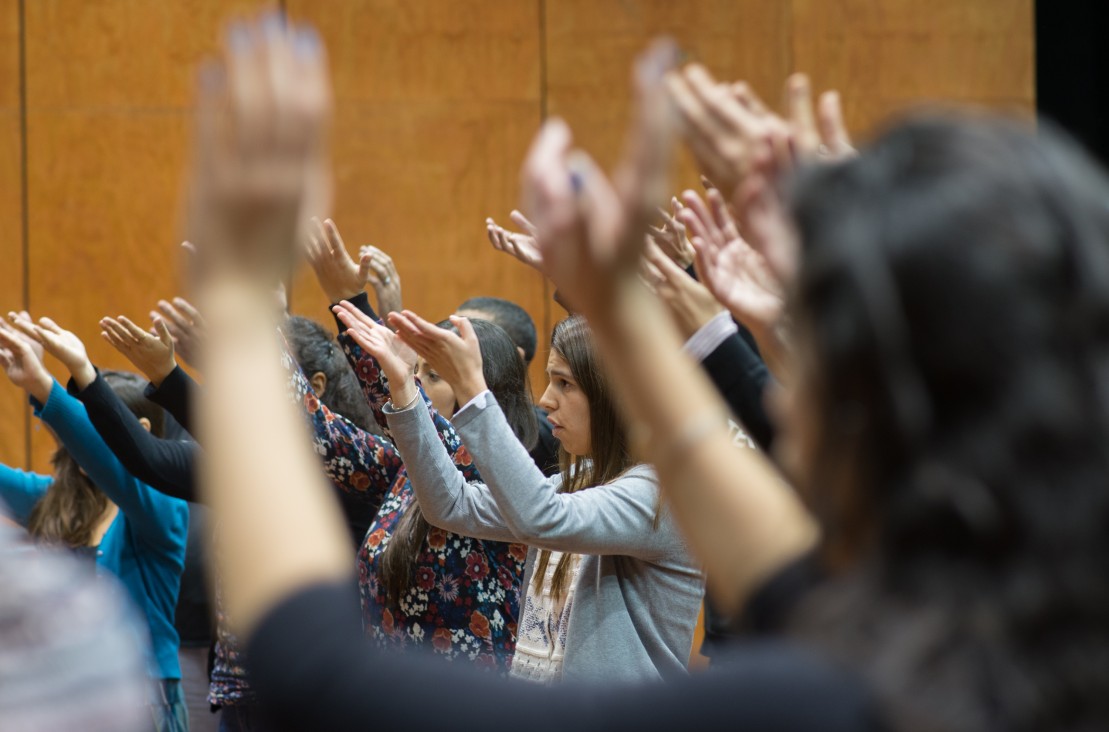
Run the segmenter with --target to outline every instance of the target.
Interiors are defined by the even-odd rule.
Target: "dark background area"
[[[1036,59],[1036,98],[1039,113],[1056,122],[1076,136],[1099,158],[1103,165],[1109,165],[1109,82],[1109,41],[1105,36],[1105,18],[1109,16],[1109,3],[1104,0],[1038,0],[1035,4]]]

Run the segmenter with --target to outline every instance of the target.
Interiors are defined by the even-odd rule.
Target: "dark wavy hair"
[[[825,530],[820,556],[834,572],[795,613],[796,630],[863,669],[899,730],[1085,730],[1102,728],[1109,716],[1109,231],[1109,180],[1074,145],[1055,131],[997,119],[920,116],[891,129],[856,159],[803,174],[794,191],[793,209],[804,252],[793,305],[798,347],[813,397],[819,446],[804,491]]]
[[[487,385],[504,413],[509,425],[519,441],[530,451],[538,437],[538,426],[531,400],[527,369],[513,341],[501,327],[485,320],[470,319],[481,349],[483,374]],[[412,583],[420,552],[426,540],[430,525],[424,517],[417,501],[412,500],[400,519],[382,555],[382,582],[390,601],[396,603]],[[442,321],[439,327],[457,331],[449,321]],[[462,406],[455,403],[455,411]]]
[[[473,311],[490,316],[487,319],[503,328],[521,350],[526,364],[530,364],[534,358],[538,344],[538,335],[534,320],[520,305],[502,298],[483,296],[468,299],[458,306],[458,311]]]
[[[108,499],[81,469],[65,447],[59,446],[51,458],[54,469],[53,480],[48,490],[32,509],[27,526],[28,531],[36,540],[47,544],[75,548],[87,546],[109,503]],[[144,392],[147,381],[134,373],[104,370],[101,374],[105,381],[136,417],[149,419],[152,433],[159,438],[163,435],[165,415],[161,407],[146,399]]]
[[[344,417],[357,426],[370,433],[380,435],[384,432],[375,419],[353,371],[335,338],[328,330],[314,320],[298,316],[289,316],[282,327],[299,365],[308,378],[317,373],[323,373],[327,380],[323,393],[317,396],[331,411]]]
[[[562,481],[558,492],[571,493],[612,482],[637,463],[630,453],[626,431],[618,411],[611,388],[600,364],[590,328],[584,317],[575,315],[558,322],[552,332],[551,349],[565,360],[575,381],[588,401],[590,420],[591,456],[571,456],[560,444],[559,455]],[[572,554],[568,552],[562,555],[553,575],[551,593],[558,598],[565,594]],[[538,590],[544,581],[551,553],[548,549],[538,552],[533,578],[534,585]],[[656,511],[656,529],[661,514]]]

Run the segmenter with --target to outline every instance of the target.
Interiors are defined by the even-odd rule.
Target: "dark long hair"
[[[38,541],[49,544],[74,548],[87,546],[109,503],[108,499],[81,470],[74,459],[64,447],[59,446],[51,458],[54,469],[54,478],[48,490],[32,509],[27,526],[28,532]],[[130,372],[102,371],[103,378],[137,418],[147,418],[151,424],[151,432],[160,438],[164,427],[164,413],[161,407],[146,399],[144,395],[145,380]]]
[[[356,377],[334,336],[325,328],[314,320],[298,316],[289,316],[282,327],[292,349],[297,362],[308,378],[317,373],[323,373],[327,379],[324,392],[316,396],[333,412],[340,415],[367,432],[379,435],[383,433],[368,405],[366,396],[362,393]]]
[[[567,362],[573,377],[581,389],[589,404],[591,446],[591,456],[570,456],[560,444],[559,452],[561,477],[560,492],[571,493],[613,481],[635,464],[629,450],[626,431],[621,420],[608,383],[599,363],[591,332],[585,319],[580,316],[572,316],[557,323],[552,331],[551,348]],[[553,596],[560,597],[566,591],[571,555],[564,552],[555,570],[551,591]],[[534,586],[540,588],[545,577],[551,554],[549,550],[541,550],[538,555],[535,569],[532,574]]]
[[[819,439],[817,462],[807,474],[820,483],[802,486],[825,530],[821,554],[834,576],[804,602],[795,619],[797,630],[864,670],[901,730],[1080,730],[1100,728],[1109,716],[1109,357],[1109,181],[1069,142],[1048,128],[1038,135],[1013,121],[922,117],[893,128],[857,159],[803,175],[794,194],[794,212],[804,251],[794,306],[798,348],[809,357]]]
[[[538,433],[537,421],[532,405],[526,367],[514,343],[503,329],[487,320],[471,319],[481,350],[483,374],[487,385],[504,413],[509,425],[519,441],[529,450],[534,446]],[[411,584],[419,558],[419,553],[426,540],[430,525],[424,517],[417,501],[413,500],[409,504],[396,526],[382,555],[382,583],[391,602],[397,602]],[[450,321],[442,321],[438,326],[455,330]],[[461,406],[455,403],[455,411]]]

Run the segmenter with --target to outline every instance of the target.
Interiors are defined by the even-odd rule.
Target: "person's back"
[[[817,171],[800,185],[794,209],[805,254],[798,280],[797,329],[812,336],[806,346],[824,387],[804,416],[792,414],[793,439],[805,429],[821,436],[800,476],[826,529],[821,558],[838,572],[799,604],[792,631],[863,671],[901,730],[1082,730],[1102,727],[1109,718],[1109,602],[1104,565],[1109,549],[1109,261],[1109,183],[1083,156],[1053,134],[995,120],[922,118],[890,131],[854,161]],[[842,419],[849,411],[857,417],[846,430]]]

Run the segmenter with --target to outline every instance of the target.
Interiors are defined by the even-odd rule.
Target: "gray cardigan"
[[[665,506],[657,529],[653,527],[661,492],[652,468],[639,464],[611,483],[570,494],[557,493],[561,477],[544,477],[516,438],[491,392],[485,392],[453,416],[452,422],[487,484],[466,482],[445,451],[422,399],[404,411],[386,410],[395,443],[402,455],[414,490],[426,520],[442,529],[482,539],[529,544],[523,587],[529,584],[539,549],[583,554],[568,627],[563,680],[638,681],[685,673],[704,590],[704,578]]]

